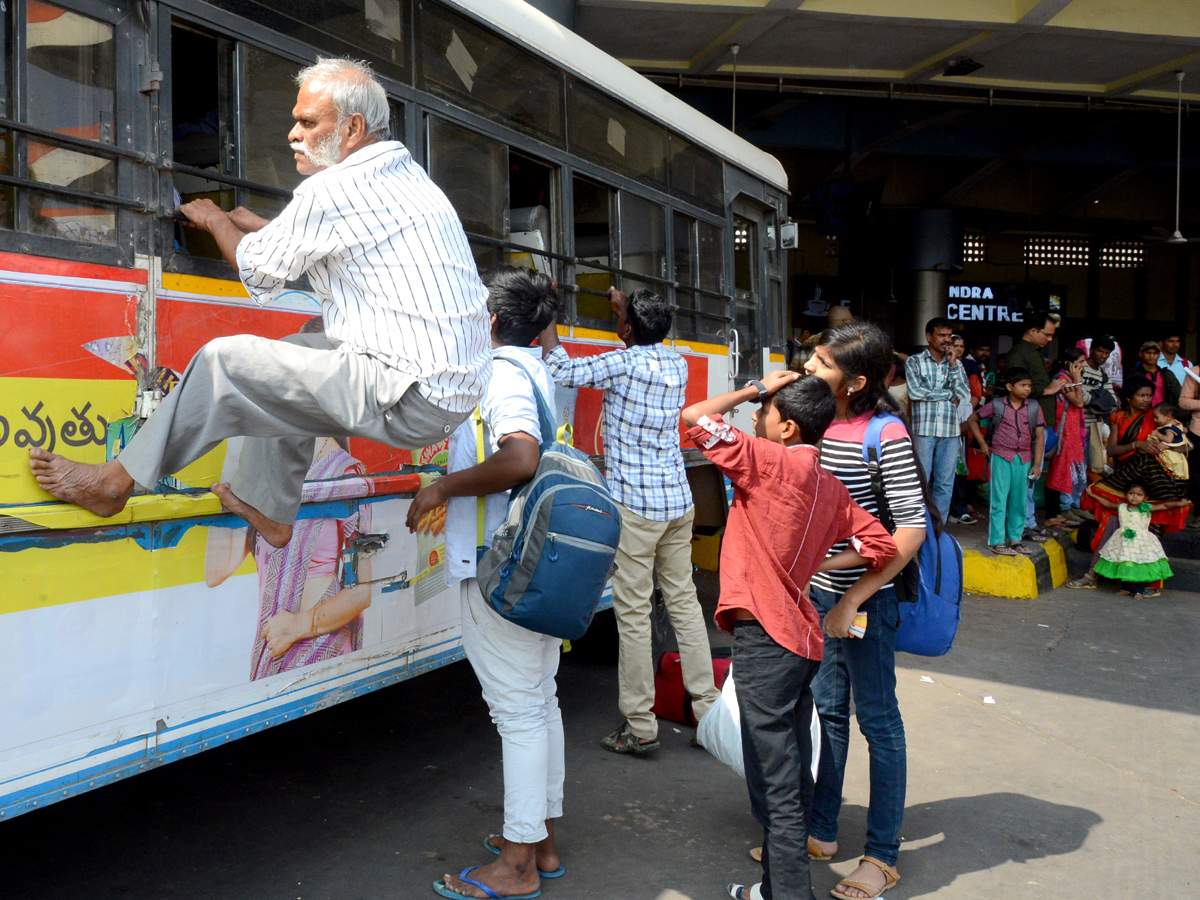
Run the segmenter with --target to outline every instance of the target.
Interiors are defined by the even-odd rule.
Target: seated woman
[[[1139,483],[1145,486],[1150,503],[1163,506],[1154,512],[1151,521],[1169,532],[1179,531],[1185,526],[1190,503],[1179,483],[1159,458],[1164,449],[1162,443],[1150,439],[1157,426],[1151,411],[1153,405],[1154,387],[1146,380],[1136,376],[1126,379],[1123,391],[1129,402],[1129,411],[1114,412],[1106,452],[1114,471],[1085,491],[1082,507],[1093,514],[1099,525],[1092,546],[1094,550],[1103,544],[1110,524],[1116,521],[1114,512],[1123,501],[1130,484]]]

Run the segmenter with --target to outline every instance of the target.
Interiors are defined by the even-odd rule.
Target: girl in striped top
[[[879,514],[862,448],[868,423],[876,415],[891,414],[902,421],[885,424],[880,437],[880,464],[883,488],[894,523],[898,557],[883,570],[849,569],[815,575],[809,596],[821,617],[825,636],[824,657],[812,688],[823,726],[823,745],[815,790],[808,852],[813,859],[829,860],[838,851],[836,840],[849,736],[849,696],[853,692],[857,720],[870,748],[870,794],[865,851],[857,870],[837,885],[832,895],[846,900],[876,897],[900,878],[896,870],[906,790],[906,748],[903,723],[895,694],[895,647],[899,619],[898,600],[891,582],[920,548],[925,534],[926,501],[922,478],[902,411],[884,386],[892,360],[892,342],[879,327],[858,319],[823,333],[805,370],[825,380],[834,391],[838,411],[821,444],[821,464],[845,484],[852,498],[870,513]],[[849,628],[858,612],[868,613],[865,633],[861,638],[852,636]],[[829,550],[832,555],[846,548],[842,543]]]

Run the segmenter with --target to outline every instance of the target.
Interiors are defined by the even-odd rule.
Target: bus
[[[0,292],[3,298],[0,379],[0,822],[461,659],[458,590],[444,584],[440,535],[409,535],[403,523],[413,493],[444,469],[446,444],[409,452],[335,435],[318,443],[292,542],[280,551],[265,544],[206,489],[236,461],[240,442],[232,440],[132,501],[118,517],[103,520],[42,493],[27,466],[31,446],[94,463],[112,458],[169,391],[198,347],[214,337],[248,332],[274,338],[298,331],[321,312],[308,284],[301,280],[269,307],[256,307],[206,235],[180,226],[177,205],[199,197],[273,216],[299,181],[287,140],[297,70],[324,54],[370,61],[391,97],[392,130],[454,202],[481,269],[505,262],[552,273],[565,300],[559,330],[572,355],[619,347],[605,290],[648,287],[669,298],[677,309],[669,343],[688,360],[690,401],[725,390],[782,363],[784,266],[778,232],[786,217],[787,182],[780,164],[519,0],[7,0],[0,9]],[[582,390],[555,398],[576,445],[603,461],[599,392]],[[357,613],[332,634],[297,639],[297,613],[349,590]],[[714,470],[688,455],[702,527],[719,528],[723,490]]]

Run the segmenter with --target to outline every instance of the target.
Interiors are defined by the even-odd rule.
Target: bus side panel
[[[133,353],[139,293],[145,290],[146,272],[64,262],[0,253],[0,307],[4,310],[0,332],[0,505],[40,502],[53,499],[39,488],[29,469],[29,448],[39,447],[91,462],[104,462],[106,423],[130,414],[135,396],[133,376],[122,364]]]
[[[409,499],[367,497],[321,500],[307,506],[290,545],[278,551],[251,537],[235,518],[137,525],[69,537],[46,533],[0,536],[0,579],[7,586],[0,603],[0,793],[0,817],[9,817],[56,799],[399,680],[460,657],[460,589],[445,587],[440,537],[410,535],[404,525]],[[389,533],[388,555],[405,561],[404,577],[361,586],[357,612],[331,634],[295,642],[276,659],[262,636],[264,626],[279,625],[294,611],[346,599],[345,573],[335,559],[351,533]]]
[[[575,446],[586,454],[603,455],[602,390],[580,388],[575,399],[573,425]],[[685,392],[685,405],[695,403],[712,396],[710,378],[713,359],[709,354],[696,352],[683,345],[672,348],[681,353],[688,367],[688,380]],[[625,346],[616,342],[577,341],[568,339],[563,341],[568,353],[574,357],[587,357],[601,354]],[[680,421],[680,440],[686,444],[686,430]],[[727,388],[723,388],[715,393],[723,393]]]

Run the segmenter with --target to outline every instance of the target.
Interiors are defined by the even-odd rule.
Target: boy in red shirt
[[[733,662],[741,723],[746,780],[754,816],[764,828],[761,886],[730,885],[737,900],[811,900],[807,839],[813,789],[810,728],[812,708],[811,682],[824,652],[819,616],[804,592],[818,570],[858,566],[883,567],[896,555],[896,546],[885,528],[851,499],[844,485],[820,465],[817,445],[833,418],[837,406],[828,385],[817,377],[776,371],[738,391],[706,400],[682,410],[689,437],[731,481],[735,491],[722,546],[720,569],[721,594],[715,619],[721,629],[734,635]],[[744,402],[762,402],[753,417],[754,438],[724,423],[721,416]],[[830,546],[850,539],[851,549],[825,560]]]

